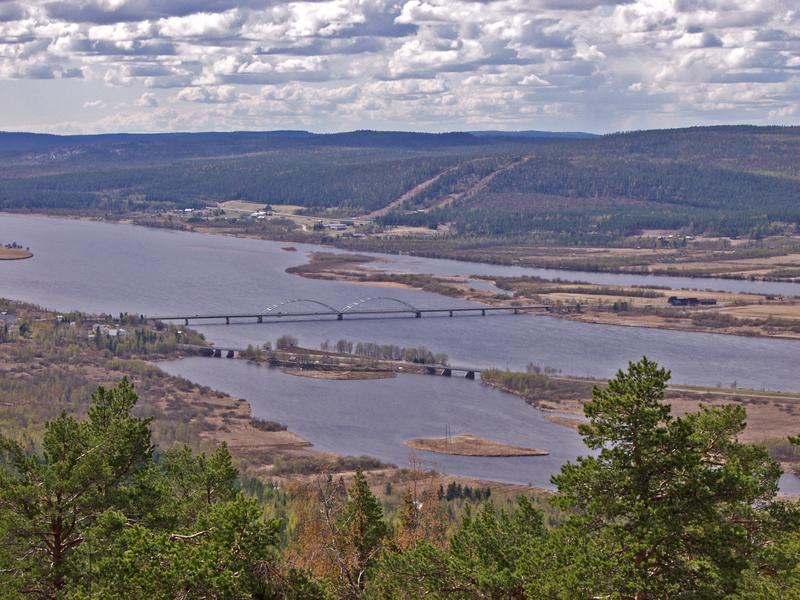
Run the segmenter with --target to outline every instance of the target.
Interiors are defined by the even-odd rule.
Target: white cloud
[[[145,92],[136,100],[136,105],[140,107],[158,107],[159,103],[154,93],[150,92]]]
[[[234,35],[241,23],[241,16],[238,10],[234,9],[223,13],[212,13],[202,12],[180,17],[171,17],[159,20],[157,24],[158,30],[161,35],[168,38],[201,38],[206,40]]]
[[[229,103],[234,101],[237,97],[236,90],[233,86],[226,85],[214,86],[190,87],[182,89],[177,95],[178,99],[189,102],[210,103]]]
[[[800,12],[791,0],[27,0],[0,0],[0,80],[44,79],[56,95],[65,78],[84,77],[79,107],[98,109],[98,86],[112,86],[124,101],[118,115],[86,127],[183,128],[260,128],[301,125],[326,130],[355,126],[451,129],[474,125],[538,128],[578,127],[597,130],[683,124],[725,113],[727,119],[782,123],[798,118],[797,99],[800,86]],[[22,101],[11,86],[0,101],[0,107],[12,108]],[[0,117],[0,128],[15,126],[7,117]],[[76,119],[85,118],[95,110],[76,111]]]

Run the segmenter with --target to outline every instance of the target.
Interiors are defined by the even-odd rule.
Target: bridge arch
[[[297,303],[308,303],[317,305],[326,309],[330,314],[338,314],[340,311],[332,306],[323,302],[313,299],[297,298],[284,301],[273,305],[267,308],[263,312],[263,314],[268,314],[284,306]]]
[[[341,314],[346,313],[366,303],[376,301],[390,301],[401,305],[406,308],[411,312],[418,312],[419,309],[407,302],[393,297],[367,297],[355,301],[349,304],[339,311]]]

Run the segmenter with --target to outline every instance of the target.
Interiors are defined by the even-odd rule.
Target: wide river
[[[34,251],[33,259],[0,263],[0,295],[60,310],[157,315],[174,313],[257,312],[290,298],[311,298],[339,307],[364,297],[391,296],[423,308],[470,304],[419,291],[302,278],[285,273],[285,268],[306,262],[308,252],[321,247],[294,244],[298,251],[285,251],[283,243],[141,228],[132,226],[42,217],[0,214],[0,242],[16,241]],[[165,364],[168,371],[250,400],[256,415],[282,421],[323,449],[352,454],[370,454],[402,465],[408,452],[401,440],[416,436],[442,434],[447,423],[454,433],[468,432],[508,442],[547,448],[552,454],[546,458],[472,459],[420,453],[424,458],[455,473],[544,486],[563,461],[573,458],[583,449],[574,431],[550,423],[518,399],[463,380],[405,376],[391,380],[346,382],[308,380],[234,361],[191,359]],[[366,319],[287,321],[271,324],[206,325],[198,328],[214,343],[239,347],[266,342],[288,332],[310,347],[339,338],[425,347],[448,354],[455,365],[520,369],[531,363],[558,368],[567,374],[606,377],[645,354],[671,369],[674,382],[800,391],[797,367],[800,356],[800,342],[578,323],[545,316],[508,315],[487,317]],[[574,280],[628,283],[654,282],[689,288],[733,289],[799,295],[799,285],[622,275],[624,282],[606,274],[528,269],[384,255],[383,269],[439,274],[535,274]]]

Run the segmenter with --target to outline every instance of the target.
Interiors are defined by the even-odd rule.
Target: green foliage
[[[203,207],[206,203],[221,200],[238,200],[319,207],[347,207],[365,210],[380,208],[413,186],[439,173],[458,159],[448,154],[434,155],[424,152],[391,149],[367,150],[336,148],[307,149],[301,147],[250,154],[241,148],[231,149],[227,157],[184,157],[180,148],[162,159],[156,157],[155,148],[150,156],[140,156],[137,162],[95,162],[88,172],[82,164],[70,165],[55,174],[50,174],[46,165],[34,178],[24,175],[7,179],[0,191],[0,208],[65,208],[86,210],[123,211],[162,210],[166,208]],[[5,164],[14,163],[14,159],[6,157]]]
[[[763,511],[775,496],[781,470],[762,447],[739,443],[736,438],[744,428],[745,412],[739,405],[705,409],[674,419],[663,398],[670,373],[645,358],[617,375],[605,389],[595,388],[593,400],[584,407],[590,422],[579,429],[587,445],[599,453],[563,467],[561,473],[553,478],[561,493],[554,502],[576,513],[568,525],[584,537],[570,568],[576,581],[591,582],[597,593],[646,598],[662,598],[682,594],[713,599],[735,591],[742,572],[765,540],[766,520]],[[600,559],[604,569],[586,569],[583,550]]]
[[[130,383],[124,379],[117,387],[110,389],[99,388],[93,397],[87,420],[79,421],[65,413],[46,425],[41,455],[30,455],[18,443],[6,438],[0,438],[3,468],[0,472],[0,532],[4,533],[4,542],[11,551],[14,561],[8,566],[23,590],[30,590],[43,597],[56,597],[64,588],[68,578],[72,576],[72,556],[100,515],[108,509],[124,506],[136,511],[132,498],[137,494],[138,476],[151,458],[149,420],[130,415],[137,398]]]
[[[169,600],[177,597],[196,598],[250,598],[261,587],[262,569],[276,559],[275,548],[279,523],[263,520],[261,509],[256,501],[239,494],[227,501],[215,500],[192,520],[181,521],[179,530],[187,533],[173,533],[140,525],[126,526],[127,520],[122,513],[106,513],[98,526],[92,532],[91,550],[88,544],[79,558],[94,569],[94,578],[80,585],[72,597],[84,599],[120,598],[125,599],[151,598]]]
[[[527,498],[520,497],[512,513],[498,511],[489,503],[485,503],[474,515],[469,508],[459,529],[451,539],[449,549],[442,550],[425,541],[406,551],[388,552],[382,558],[374,581],[369,590],[371,598],[454,598],[458,599],[477,598],[523,598],[529,552],[538,548],[546,541],[542,515]]]
[[[0,438],[0,588],[4,599],[72,600],[205,598],[214,600],[411,599],[421,598],[465,600],[609,598],[639,600],[677,598],[738,600],[800,598],[800,505],[775,499],[780,470],[764,447],[738,442],[746,417],[739,405],[720,406],[674,418],[663,399],[670,373],[645,358],[617,374],[605,388],[595,388],[580,431],[592,454],[566,466],[553,479],[559,490],[550,503],[520,496],[512,506],[485,492],[454,484],[417,496],[407,486],[397,510],[388,520],[360,468],[349,486],[328,476],[286,494],[258,480],[241,479],[225,444],[208,454],[194,454],[185,446],[155,454],[150,442],[150,420],[133,415],[137,397],[127,379],[112,389],[97,389],[84,420],[63,414],[47,423],[39,452],[7,438]],[[460,521],[446,538],[451,503],[464,507]],[[546,376],[531,369],[524,381]],[[286,516],[292,525],[284,529],[280,518]]]
[[[358,468],[348,493],[348,497],[340,528],[348,539],[352,554],[351,560],[354,567],[354,581],[363,588],[365,580],[365,572],[372,564],[378,555],[388,534],[388,528],[383,518],[383,512],[380,505],[368,486],[362,470]]]
[[[150,442],[150,420],[132,415],[137,399],[131,383],[124,379],[112,389],[98,388],[85,420],[63,414],[46,425],[41,454],[31,454],[15,441],[0,437],[0,584],[7,599],[22,597],[87,599],[124,598],[250,598],[265,586],[265,571],[276,561],[280,522],[266,518],[259,502],[237,490],[238,473],[225,444],[209,455],[194,455],[186,447],[170,450],[157,460]]]

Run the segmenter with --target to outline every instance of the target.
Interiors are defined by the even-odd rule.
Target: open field
[[[537,449],[507,444],[482,438],[469,434],[463,434],[445,438],[441,437],[429,438],[417,438],[408,440],[404,443],[411,448],[439,453],[467,456],[496,457],[527,456],[541,456],[549,454],[546,450]]]

